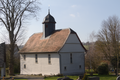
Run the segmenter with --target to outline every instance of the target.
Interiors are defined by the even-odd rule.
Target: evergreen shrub
[[[101,75],[108,75],[109,73],[108,64],[104,64],[106,63],[102,64],[99,66],[97,70],[98,70],[98,74]]]

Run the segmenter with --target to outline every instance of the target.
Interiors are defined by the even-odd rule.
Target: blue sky
[[[56,29],[61,29],[70,28],[77,32],[77,33],[79,37],[82,42],[87,42],[89,40],[89,36],[92,31],[96,32],[96,33],[101,29],[101,25],[102,21],[107,19],[110,16],[116,15],[117,16],[120,18],[120,0],[40,0],[41,4],[41,6],[40,4],[41,9],[39,13],[39,18],[36,22],[36,19],[30,20],[30,22],[27,26],[27,35],[26,42],[30,36],[35,33],[42,32],[42,23],[44,18],[48,13],[48,8],[50,4],[50,11],[51,15],[55,18],[56,22]]]
[[[79,37],[82,42],[86,42],[89,41],[89,36],[93,31],[97,33],[101,28],[101,24],[103,20],[105,20],[110,16],[116,15],[117,16],[120,18],[120,0],[40,0],[41,4],[41,6],[40,4],[41,9],[39,13],[39,18],[36,22],[36,19],[32,19],[27,25],[27,32],[26,37],[27,35],[25,42],[28,40],[31,35],[35,33],[42,32],[42,23],[44,18],[48,13],[48,9],[50,5],[50,11],[51,15],[55,18],[56,22],[56,29],[62,29],[69,28],[73,29],[77,33]]]

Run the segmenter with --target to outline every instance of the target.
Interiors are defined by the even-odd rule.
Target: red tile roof
[[[43,33],[37,33],[32,35],[29,39],[25,45],[20,51],[19,53],[32,53],[47,52],[57,52],[62,48],[65,43],[71,32],[73,33],[74,31],[70,29],[64,29],[62,30],[56,30],[55,33],[53,33],[50,37],[45,39],[41,39]]]

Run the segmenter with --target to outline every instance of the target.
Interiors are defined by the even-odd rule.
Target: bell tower
[[[55,29],[55,24],[56,24],[55,20],[53,16],[51,16],[50,11],[51,10],[48,10],[48,14],[44,19],[43,24],[42,22],[43,26],[43,38],[45,38],[49,36],[53,33],[54,33]]]

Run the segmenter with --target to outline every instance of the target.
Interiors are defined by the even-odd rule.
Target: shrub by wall
[[[101,75],[108,75],[109,74],[108,65],[109,64],[102,64],[98,67],[97,71],[98,69],[98,74]]]

